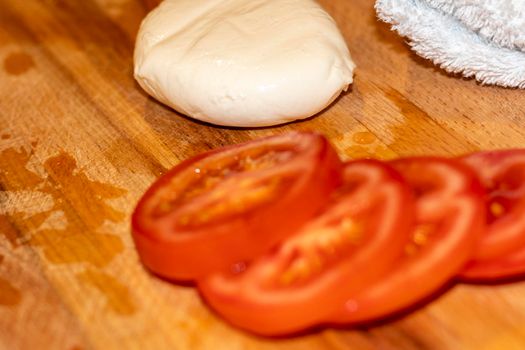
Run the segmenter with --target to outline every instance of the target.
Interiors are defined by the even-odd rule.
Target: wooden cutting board
[[[326,134],[345,158],[371,156],[386,158],[423,154],[456,155],[476,150],[525,146],[525,92],[481,86],[470,80],[450,76],[410,52],[403,39],[390,32],[388,26],[375,21],[372,0],[320,0],[337,22],[347,40],[358,67],[353,88],[322,113],[306,121],[280,127],[249,130],[213,127],[184,118],[145,95],[132,78],[132,55],[134,36],[146,10],[138,0],[0,0],[0,349],[330,349],[525,349],[525,282],[499,286],[457,286],[436,301],[402,319],[367,329],[328,329],[295,338],[271,340],[252,337],[225,324],[204,306],[193,288],[169,284],[148,274],[139,263],[129,232],[129,217],[138,198],[159,174],[188,156],[216,147],[294,129],[314,129]]]

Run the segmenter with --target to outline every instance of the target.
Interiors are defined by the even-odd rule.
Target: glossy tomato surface
[[[461,276],[464,280],[474,280],[479,281],[506,278],[525,273],[525,257],[523,257],[525,249],[525,150],[505,150],[501,151],[480,152],[462,158],[463,162],[475,170],[487,192],[486,205],[488,228],[482,239],[473,259],[467,266]]]
[[[138,203],[132,218],[133,237],[141,260],[152,271],[166,278],[178,280],[191,280],[206,275],[212,271],[236,269],[292,233],[327,202],[330,194],[340,183],[342,165],[336,153],[326,139],[319,134],[295,132],[256,140],[243,144],[228,147],[197,156],[178,165],[155,182]]]
[[[408,239],[415,215],[414,203],[410,190],[399,175],[387,165],[376,161],[367,160],[346,163],[343,173],[343,184],[332,196],[331,201],[318,215],[275,249],[241,269],[238,274],[214,274],[198,282],[198,286],[206,301],[229,322],[239,327],[261,335],[280,335],[298,331],[321,322],[329,321],[328,316],[352,294],[365,287],[372,281],[389,270]]]
[[[477,283],[507,282],[517,278],[525,278],[525,246],[504,256],[484,261],[472,261],[467,264],[467,268],[462,271],[459,277],[460,280],[464,282]]]
[[[393,167],[402,174],[411,186],[416,198],[416,224],[413,228],[410,237],[405,242],[390,270],[358,292],[349,296],[338,312],[334,314],[334,321],[342,323],[358,323],[385,317],[409,307],[425,298],[440,288],[458,272],[472,255],[477,241],[483,232],[485,220],[484,216],[483,191],[474,173],[464,165],[456,161],[438,158],[411,158],[392,162]]]

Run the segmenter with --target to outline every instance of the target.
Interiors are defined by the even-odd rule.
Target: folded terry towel
[[[525,51],[525,0],[423,0],[432,7],[455,17],[469,29],[477,33],[484,38],[500,46]]]
[[[466,77],[474,77],[482,83],[511,87],[525,88],[525,50],[521,51],[524,45],[525,32],[518,25],[524,26],[525,0],[390,0],[377,0],[376,9],[380,19],[391,24],[396,31],[409,39],[409,44],[415,52],[439,65],[448,72],[461,73]],[[479,15],[480,11],[485,11],[483,16]],[[505,21],[505,28],[500,25]]]

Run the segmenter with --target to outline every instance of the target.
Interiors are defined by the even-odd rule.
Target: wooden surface
[[[172,285],[149,275],[140,265],[129,233],[129,217],[138,198],[161,172],[187,157],[214,147],[293,129],[312,129],[324,132],[345,157],[375,156],[381,158],[426,154],[455,155],[474,150],[525,146],[525,91],[478,86],[474,81],[451,77],[411,53],[402,40],[374,19],[372,0],[325,0],[319,1],[336,19],[347,40],[358,67],[353,89],[316,118],[276,128],[245,130],[212,127],[185,119],[146,96],[132,79],[132,55],[134,36],[145,10],[138,0],[0,0],[0,349],[430,349],[525,349],[525,282],[495,287],[457,286],[436,301],[405,318],[366,330],[325,330],[300,337],[277,340],[255,338],[229,327],[203,305],[193,288]]]

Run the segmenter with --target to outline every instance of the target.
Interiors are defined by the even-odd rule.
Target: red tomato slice
[[[320,214],[274,250],[249,265],[239,269],[240,274],[213,274],[197,283],[203,296],[212,307],[234,325],[261,335],[279,335],[294,332],[327,320],[330,310],[333,310],[352,294],[389,269],[408,239],[414,216],[413,199],[408,188],[399,175],[388,166],[377,161],[368,160],[349,163],[344,167],[342,187],[333,195],[332,201]]]
[[[482,233],[485,223],[482,188],[472,171],[459,162],[436,158],[415,158],[393,161],[393,165],[405,178],[412,187],[417,197],[416,204],[417,222],[408,241],[389,271],[357,293],[348,296],[346,302],[340,305],[340,309],[334,316],[334,321],[344,323],[362,322],[384,317],[400,311],[420,301],[440,288],[460,270],[471,256],[475,248],[475,244]]]
[[[482,238],[472,261],[468,263],[460,277],[464,280],[474,280],[479,281],[506,278],[525,273],[525,262],[522,251],[525,251],[525,150],[506,150],[502,151],[481,152],[467,156],[462,159],[465,163],[475,170],[487,192],[487,211],[488,229]]]
[[[525,247],[522,248],[503,257],[484,261],[472,261],[468,263],[466,268],[462,272],[459,277],[462,281],[474,283],[482,283],[507,281],[511,279],[525,277]]]
[[[138,204],[132,218],[133,237],[141,260],[152,271],[167,278],[179,280],[195,279],[214,271],[233,268],[260,254],[294,231],[323,206],[329,199],[329,195],[340,183],[342,165],[336,153],[324,137],[314,133],[289,133],[228,147],[201,155],[180,164],[161,177],[145,194]]]

